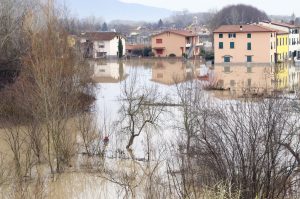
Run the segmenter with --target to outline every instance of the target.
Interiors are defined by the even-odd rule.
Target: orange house
[[[225,25],[221,26],[214,31],[214,45],[215,63],[222,63],[226,62],[237,63],[245,63],[249,62],[260,63],[275,63],[276,43],[276,37],[277,31],[269,28],[253,24],[250,25]]]
[[[199,54],[199,41],[197,35],[192,33],[193,32],[182,30],[167,30],[152,36],[151,42],[153,51],[156,58],[157,57],[164,57],[173,56],[180,57],[184,55],[182,54],[186,54],[188,58],[194,57],[195,56]]]

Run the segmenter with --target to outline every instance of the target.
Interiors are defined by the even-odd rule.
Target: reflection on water
[[[152,69],[152,81],[157,82],[162,84],[171,85],[177,83],[186,81],[195,77],[196,76],[195,69],[196,68],[194,64],[182,62],[174,62],[158,61],[153,64]]]
[[[185,62],[170,60],[133,60],[126,62],[121,62],[99,63],[95,62],[91,64],[93,66],[94,72],[93,79],[98,83],[117,83],[125,80],[130,73],[130,69],[134,68],[138,69],[137,76],[144,76],[143,80],[145,84],[158,83],[158,85],[165,85],[170,86],[193,79],[197,79],[202,82],[204,86],[206,86],[208,90],[213,90],[217,95],[240,96],[247,94],[255,94],[270,93],[274,91],[293,91],[298,87],[300,78],[299,74],[300,70],[300,66],[296,66],[290,63],[281,63],[276,65],[262,64],[235,64],[225,65],[223,64],[211,66],[212,65],[206,65],[196,61]]]
[[[91,66],[92,66],[94,72],[93,73],[92,79],[97,83],[116,83],[124,80],[125,78],[126,80],[127,75],[125,71],[125,64],[121,63],[123,62],[117,63],[107,63],[91,62]]]
[[[282,64],[272,65],[251,64],[243,65],[216,65],[208,71],[210,84],[216,89],[224,90],[228,90],[230,92],[220,92],[217,94],[225,95],[238,96],[264,94],[268,94],[275,91],[295,91],[299,84],[299,77],[300,68],[294,66],[294,65],[286,63],[280,63]]]

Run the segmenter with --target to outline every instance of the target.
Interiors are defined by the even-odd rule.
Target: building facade
[[[289,41],[288,32],[284,32],[280,31],[281,32],[277,32],[276,43],[276,62],[284,62],[288,60],[289,56]]]
[[[257,25],[251,25],[225,25],[221,26],[214,31],[214,44],[215,63],[245,63],[249,62],[260,63],[271,63],[275,62],[276,44],[276,35],[277,35],[275,30]]]
[[[188,31],[180,30],[168,30],[157,34],[153,35],[151,41],[152,47],[155,57],[164,57],[173,56],[180,57],[184,55],[185,54],[188,58],[198,55],[200,51],[199,44],[198,36]]]
[[[272,28],[278,30],[285,31],[283,32],[288,32],[288,54],[289,59],[292,59],[296,57],[300,57],[300,40],[299,27],[290,24],[277,22],[260,22],[260,24],[266,27]]]

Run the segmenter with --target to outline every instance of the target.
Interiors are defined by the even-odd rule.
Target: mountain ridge
[[[107,21],[119,20],[142,21],[147,21],[152,22],[157,21],[161,18],[165,18],[170,16],[174,12],[170,10],[162,8],[148,6],[140,4],[134,3],[128,3],[122,2],[118,0],[91,0],[87,1],[68,1],[71,7],[73,12],[82,14],[78,15],[81,18],[88,17],[93,15],[96,17],[100,17]],[[90,7],[90,3],[93,3],[94,5]],[[147,17],[145,20],[145,15]]]

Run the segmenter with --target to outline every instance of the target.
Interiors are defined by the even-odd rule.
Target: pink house
[[[252,24],[250,25],[225,25],[221,26],[214,31],[214,41],[215,63],[225,63],[229,62],[234,63],[245,63],[249,62],[260,63],[275,63],[276,43],[276,30],[265,27],[258,25]]]
[[[189,57],[192,57],[199,54],[199,46],[198,36],[189,31],[181,30],[167,30],[152,36],[152,38],[151,42],[153,51],[155,56],[158,57],[166,57],[172,55],[177,57],[181,57],[184,53]]]

